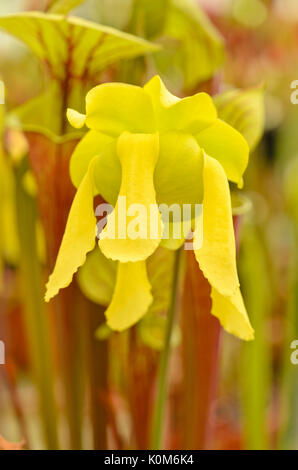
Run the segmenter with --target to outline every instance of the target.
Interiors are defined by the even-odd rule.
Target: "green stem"
[[[54,388],[55,380],[51,355],[48,320],[44,306],[43,297],[43,278],[37,252],[36,230],[37,210],[35,200],[27,194],[23,187],[23,177],[27,169],[27,162],[25,158],[23,162],[16,170],[16,200],[20,246],[20,263],[21,279],[24,295],[26,330],[30,352],[31,361],[35,380],[38,391],[41,414],[46,444],[48,449],[59,449],[57,429],[57,413],[54,394]]]
[[[298,383],[297,366],[291,360],[291,356],[294,351],[291,347],[292,341],[297,339],[298,335],[298,272],[297,268],[298,264],[298,252],[296,247],[298,246],[298,230],[296,230],[295,245],[292,250],[292,261],[289,267],[289,283],[287,299],[287,320],[285,324],[285,337],[283,355],[283,365],[281,383],[281,395],[280,399],[281,405],[280,413],[284,417],[284,422],[280,429],[278,437],[278,449],[294,450],[298,450],[298,399],[297,395]]]
[[[168,370],[169,359],[170,357],[171,341],[177,305],[179,277],[182,247],[175,253],[175,260],[173,278],[171,298],[167,321],[165,341],[164,347],[161,353],[157,379],[157,393],[152,423],[151,446],[151,450],[160,450],[161,448],[163,432],[163,425],[165,413],[165,408],[167,396]]]
[[[265,450],[269,448],[270,443],[266,413],[271,394],[271,386],[272,378],[270,373],[272,361],[269,344],[266,338],[266,327],[271,307],[270,285],[268,281],[268,271],[269,267],[265,255],[265,247],[262,235],[255,226],[247,224],[241,241],[243,249],[240,260],[239,269],[244,288],[244,300],[256,332],[258,332],[254,341],[242,345],[241,370],[245,370],[246,374],[241,374],[241,387],[240,404],[242,408],[242,415],[244,434],[244,448],[255,450]],[[258,263],[254,263],[257,258]]]

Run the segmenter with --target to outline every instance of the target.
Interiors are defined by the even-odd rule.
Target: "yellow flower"
[[[176,243],[171,236],[169,240],[161,240],[165,226],[159,210],[161,205],[203,204],[204,217],[203,230],[203,246],[195,251],[196,258],[205,276],[212,287],[212,313],[217,316],[226,330],[246,340],[253,339],[253,332],[241,296],[237,271],[230,195],[228,179],[242,187],[242,177],[247,165],[249,150],[246,141],[238,131],[217,117],[216,109],[210,96],[205,93],[199,93],[191,97],[180,99],[170,94],[157,75],[144,88],[118,83],[110,83],[97,86],[88,93],[86,99],[86,115],[68,109],[68,118],[74,127],[81,127],[85,124],[90,129],[75,149],[70,164],[71,179],[78,189],[70,213],[54,271],[47,284],[46,301],[50,300],[60,289],[69,285],[75,272],[84,264],[87,253],[95,248],[96,219],[93,208],[93,197],[98,193],[115,208],[108,216],[106,225],[99,237],[99,247],[105,257],[118,261],[117,277],[112,300],[106,312],[108,325],[115,330],[122,330],[134,324],[145,314],[153,300],[146,268],[146,260],[160,244],[168,248],[176,248],[184,242],[184,237]],[[138,216],[138,224],[146,228],[145,236],[129,237],[128,226],[135,222],[135,214],[127,212],[126,225],[121,219],[123,211],[118,210],[124,196],[128,207],[136,203],[147,209],[146,214]],[[154,235],[148,230],[154,220],[156,229]],[[108,237],[113,226],[115,231],[115,237]],[[194,223],[192,214],[188,223]]]

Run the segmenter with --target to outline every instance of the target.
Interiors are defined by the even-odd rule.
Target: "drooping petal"
[[[151,286],[148,280],[145,261],[131,263],[118,263],[118,267],[117,278],[112,300],[106,312],[107,323],[110,328],[117,331],[121,331],[134,325],[147,311],[153,299],[151,292]]]
[[[249,150],[248,144],[242,135],[238,131],[223,121],[217,119],[214,124],[197,134],[197,141],[201,148],[209,155],[217,160],[224,169],[228,179],[231,181],[236,183],[241,186],[242,182],[242,176],[248,164]]]
[[[136,86],[120,83],[105,83],[90,90],[86,97],[86,125],[90,128],[115,137],[126,131],[137,133],[151,133],[156,131],[155,119],[151,100],[147,93],[141,88]]]
[[[122,169],[122,178],[120,191],[114,211],[107,217],[107,225],[100,235],[99,246],[106,257],[126,263],[144,260],[154,252],[160,242],[162,231],[161,217],[156,202],[155,190],[153,180],[154,171],[159,152],[159,139],[158,134],[131,134],[125,131],[118,140],[117,151]]]
[[[93,174],[95,159],[90,162],[90,163],[87,171],[76,193],[69,215],[64,234],[54,269],[47,284],[47,289],[45,299],[47,302],[58,293],[60,289],[66,287],[71,283],[73,275],[84,263],[86,258],[86,254],[94,248],[95,244],[95,238],[96,220],[93,209],[93,197],[94,193]]]
[[[78,273],[77,280],[82,291],[86,297],[95,303],[102,305],[108,306],[111,302],[116,283],[118,264],[119,263],[106,258],[97,246],[92,252],[88,254],[86,261],[80,269]],[[151,286],[151,292],[153,301],[149,308],[148,313],[157,314],[167,310],[170,298],[170,294],[172,282],[172,271],[174,260],[174,251],[159,247],[146,261],[146,265],[149,282]]]
[[[228,182],[224,171],[220,164],[214,159],[205,154],[204,175],[203,225],[203,243],[200,249],[195,250],[196,258],[204,275],[212,286],[212,313],[218,318],[225,329],[239,337],[248,340],[253,339],[253,330],[250,324],[243,302],[240,291],[237,271],[235,239],[232,218],[231,202]]]
[[[179,130],[187,133],[191,133],[195,134],[209,126],[217,119],[217,111],[210,96],[205,93],[198,93],[190,97],[180,99],[171,94],[166,88],[159,76],[156,76],[145,85],[144,89],[151,98],[153,103],[157,121],[157,126],[159,131],[164,132],[171,130]]]
[[[76,147],[71,157],[70,164],[70,174],[72,182],[74,186],[78,187],[87,171],[90,161],[96,156],[100,154],[106,146],[113,142],[113,138],[97,131],[91,130],[83,137]],[[112,172],[105,175],[106,177],[110,177],[114,174]]]
[[[204,171],[204,188],[203,211],[203,245],[199,250],[195,250],[195,256],[205,276],[213,287],[221,294],[225,296],[230,296],[234,294],[239,285],[236,263],[236,255],[235,240],[232,217],[232,212],[229,185],[224,170],[218,161],[206,155],[205,154]]]
[[[226,297],[220,294],[216,289],[212,288],[211,296],[212,300],[212,314],[216,316],[225,330],[243,340],[249,341],[254,339],[254,331],[250,323],[239,287],[232,296]]]

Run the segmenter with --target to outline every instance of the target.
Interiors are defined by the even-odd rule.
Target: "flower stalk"
[[[46,445],[48,449],[59,449],[57,429],[57,412],[54,394],[55,377],[51,357],[51,351],[49,333],[49,324],[43,300],[43,278],[37,252],[36,233],[37,210],[35,200],[24,190],[23,183],[23,177],[27,167],[25,159],[20,166],[16,170],[16,196],[19,238],[20,244],[20,268],[22,276],[23,289],[25,308],[25,319],[33,371],[37,386],[40,404],[42,423],[45,436]]]
[[[178,302],[179,292],[180,269],[182,254],[182,247],[176,251],[173,275],[173,280],[171,297],[165,334],[165,340],[164,347],[161,353],[157,379],[157,392],[154,411],[153,412],[152,426],[151,443],[151,449],[156,450],[160,450],[162,446],[163,428],[166,408],[167,390],[169,370],[169,365],[171,346],[171,342],[174,324],[179,301]]]

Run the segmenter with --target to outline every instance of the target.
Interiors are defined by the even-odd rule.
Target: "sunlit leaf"
[[[264,129],[264,104],[263,89],[260,87],[255,89],[243,90],[233,90],[222,93],[214,97],[214,102],[218,110],[219,118],[231,125],[241,133],[245,138],[251,150],[255,148],[263,133]]]
[[[157,46],[141,39],[105,26],[99,25],[89,21],[78,18],[52,14],[46,14],[39,12],[28,12],[9,16],[0,17],[0,27],[21,40],[47,65],[52,76],[63,81],[67,75],[71,79],[91,80],[108,65],[122,58],[134,57],[157,50]]]

